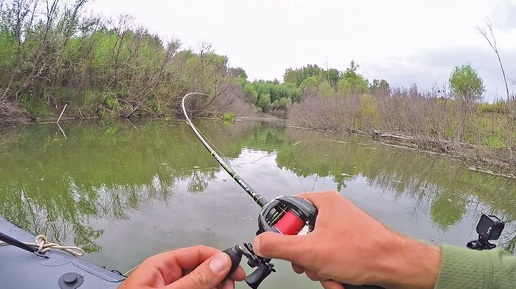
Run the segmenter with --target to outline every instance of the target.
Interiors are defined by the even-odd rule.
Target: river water
[[[149,256],[165,250],[200,244],[223,249],[252,240],[256,233],[259,208],[214,160],[184,122],[168,121],[123,122],[107,121],[62,123],[62,131],[55,123],[0,128],[0,215],[34,234],[43,234],[56,242],[77,244],[88,252],[85,258],[93,263],[126,272]],[[493,242],[512,252],[516,252],[516,186],[514,181],[469,170],[470,165],[451,158],[382,145],[368,138],[292,128],[279,123],[242,121],[230,125],[214,121],[197,122],[199,129],[240,176],[268,200],[280,195],[292,195],[303,192],[336,189],[370,214],[397,230],[436,245],[444,243],[461,246],[478,237],[475,228],[481,213],[494,214],[506,221],[506,227],[500,240]],[[275,260],[277,271],[264,281],[261,288],[323,288],[304,276],[294,274],[288,263]],[[244,283],[236,288],[248,288]]]

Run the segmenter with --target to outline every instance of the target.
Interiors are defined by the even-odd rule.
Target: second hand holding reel
[[[258,219],[258,228],[257,235],[263,232],[270,231],[287,235],[297,235],[306,225],[311,232],[315,226],[315,222],[317,215],[317,208],[307,200],[299,197],[289,196],[282,196],[274,199],[263,206]],[[264,258],[256,255],[253,250],[251,244],[245,242],[244,246],[237,245],[224,251],[230,256],[232,262],[232,266],[228,276],[232,274],[239,264],[243,255],[248,258],[248,264],[251,268],[258,267],[255,271],[246,277],[245,281],[252,289],[257,289],[262,281],[273,272],[276,272],[270,259]],[[340,283],[347,289],[382,289],[382,287],[369,285],[361,285],[359,286]]]

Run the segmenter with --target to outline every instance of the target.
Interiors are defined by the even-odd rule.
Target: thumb
[[[304,255],[304,246],[305,242],[301,242],[302,238],[307,236],[295,235],[284,235],[277,233],[269,232],[265,232],[255,237],[253,244],[253,249],[256,254],[262,257],[269,258],[276,258],[291,261],[289,262],[298,263],[300,257]]]
[[[220,252],[205,261],[194,270],[180,279],[166,287],[168,289],[210,289],[216,287],[226,278],[231,266],[231,262],[230,258],[226,253]]]

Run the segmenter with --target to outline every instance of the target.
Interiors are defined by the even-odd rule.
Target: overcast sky
[[[159,34],[164,39],[179,39],[185,48],[197,49],[202,42],[210,43],[218,54],[228,55],[231,66],[244,68],[250,79],[282,80],[286,68],[298,68],[311,63],[344,71],[353,59],[360,65],[359,72],[368,79],[385,79],[393,86],[407,87],[414,83],[424,90],[445,85],[453,68],[468,61],[483,79],[486,87],[485,99],[489,101],[505,97],[503,80],[496,56],[477,29],[490,20],[494,28],[501,55],[509,78],[516,80],[516,0],[282,0],[95,0],[90,6],[93,11],[113,20],[123,14],[134,16],[136,24],[147,27],[150,32]],[[510,91],[516,91],[516,85],[510,83]]]

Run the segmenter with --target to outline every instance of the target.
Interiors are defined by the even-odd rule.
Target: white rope
[[[35,243],[28,243],[24,242],[24,244],[38,249],[37,253],[44,254],[52,249],[61,250],[70,254],[76,257],[80,257],[84,256],[85,252],[82,248],[74,246],[68,246],[62,245],[55,243],[50,242],[46,236],[42,235],[38,235],[35,239]],[[0,241],[0,245],[7,245],[7,243]]]

